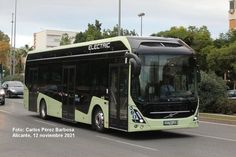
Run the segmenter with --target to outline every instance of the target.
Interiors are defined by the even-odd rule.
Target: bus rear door
[[[37,112],[37,105],[38,89],[37,85],[38,81],[38,68],[31,68],[30,67],[28,76],[29,78],[29,111],[32,111]]]
[[[62,119],[68,121],[74,121],[75,117],[75,105],[74,101],[75,97],[75,76],[76,69],[75,71],[75,66],[63,66],[63,88],[62,105]]]

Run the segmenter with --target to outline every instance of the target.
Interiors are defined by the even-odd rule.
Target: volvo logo
[[[178,112],[173,112],[175,113],[171,113],[167,116],[163,118],[171,118],[178,114]]]

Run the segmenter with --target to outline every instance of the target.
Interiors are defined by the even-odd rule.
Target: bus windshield
[[[196,71],[194,57],[191,55],[155,55],[143,54],[139,56],[142,63],[140,75],[132,79],[132,96],[135,101],[142,102],[148,102],[152,103],[164,101],[180,101],[186,99],[194,98],[196,94],[196,87],[195,83],[196,79],[196,74],[195,76]]]

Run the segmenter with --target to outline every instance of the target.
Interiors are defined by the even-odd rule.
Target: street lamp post
[[[119,4],[118,15],[118,36],[122,35],[121,34],[120,31],[121,33],[121,0],[119,0]]]
[[[14,13],[12,13],[11,28],[11,37],[10,48],[10,52],[9,56],[10,60],[10,74],[12,77],[13,73],[13,40],[14,26]]]
[[[15,14],[14,25],[14,43],[13,58],[13,76],[15,73],[16,59],[16,26],[17,28],[16,23],[17,17],[16,19],[17,15],[17,0],[15,0],[15,11],[14,16]]]
[[[137,15],[141,18],[141,31],[140,35],[142,36],[142,18],[145,14],[146,13],[141,13]]]

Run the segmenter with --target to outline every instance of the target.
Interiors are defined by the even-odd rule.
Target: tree
[[[212,45],[213,43],[213,39],[212,41],[210,33],[206,26],[201,26],[203,27],[198,28],[194,26],[190,26],[187,28],[181,26],[179,27],[171,27],[171,29],[166,31],[160,31],[162,32],[152,34],[151,36],[158,36],[165,37],[178,38],[182,40],[194,49],[195,51],[200,52],[201,50],[202,49],[209,45]]]
[[[64,35],[63,33],[60,41],[60,45],[68,45],[72,43],[73,37],[68,37],[70,36],[66,33],[64,33]]]
[[[204,50],[205,50],[206,47],[213,45],[213,41],[210,33],[206,26],[201,26],[203,27],[198,28],[194,26],[190,26],[187,28],[186,28],[182,26],[178,27],[171,27],[171,29],[166,31],[164,31],[157,33],[152,34],[152,36],[158,36],[165,37],[178,38],[182,40],[195,50],[197,53],[198,58],[200,66],[200,69],[206,71],[208,66],[206,61],[207,55]]]
[[[80,32],[76,34],[74,43],[86,42],[84,41],[86,41],[86,37],[85,34],[86,33]]]
[[[229,102],[229,101],[227,98],[227,86],[225,81],[221,78],[217,76],[214,72],[206,73],[202,71],[201,74],[202,81],[201,82],[199,85],[199,89],[200,105],[200,109],[202,112],[225,113],[230,113],[234,112],[233,109],[233,108],[235,105],[235,103],[233,104]],[[228,104],[230,103],[230,107]]]
[[[76,43],[88,41],[100,39],[102,39],[101,26],[102,24],[97,20],[95,20],[95,24],[90,24],[89,22],[88,27],[85,31],[86,32],[81,32],[77,33],[75,39],[74,43]]]
[[[188,30],[182,26],[178,27],[171,27],[170,30],[164,31],[163,31],[156,33],[152,34],[151,36],[167,37],[173,38],[177,38],[181,39],[189,45],[191,45],[192,41],[192,36]]]
[[[9,43],[10,39],[8,36],[9,35],[4,34],[1,30],[0,33],[0,41],[4,41]]]
[[[236,47],[236,41],[233,43],[229,44],[229,46],[225,46],[225,47],[211,49],[211,50],[207,57],[207,61],[210,69],[211,69],[216,72],[219,76],[224,76],[225,80],[230,80],[232,81],[234,85],[233,87],[235,90],[236,86]]]
[[[0,61],[5,67],[7,63],[7,56],[10,49],[10,45],[9,42],[10,40],[8,36],[1,31],[0,32]]]
[[[24,68],[23,64],[24,64],[23,60],[24,60],[28,52],[33,50],[33,47],[26,44],[25,46],[20,48],[16,50],[16,56],[15,54],[16,58],[16,73],[20,74],[21,73],[23,72]]]
[[[107,38],[112,37],[114,37],[118,35],[118,25],[114,26],[113,29],[104,29],[103,32],[101,26],[103,25],[97,20],[95,20],[95,24],[88,24],[88,28],[83,32],[81,32],[77,33],[75,39],[74,43],[76,43],[88,41],[94,40]],[[135,36],[138,34],[135,31],[135,30],[130,31],[126,29],[121,28],[121,35],[128,36]]]
[[[19,52],[22,57],[27,57],[25,56],[29,53],[28,52],[33,50],[33,46],[30,47],[27,43],[25,46],[20,48],[19,51]]]
[[[118,25],[114,26],[112,30],[108,29],[104,29],[103,32],[103,38],[106,38],[118,36]],[[121,36],[135,36],[139,35],[134,31],[136,30],[132,30],[130,31],[126,29],[121,28],[121,29],[120,33],[121,31]]]

